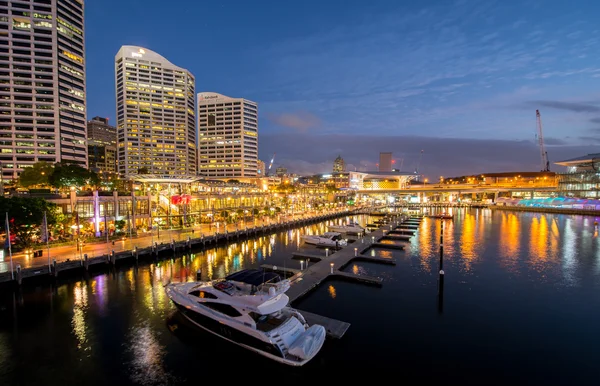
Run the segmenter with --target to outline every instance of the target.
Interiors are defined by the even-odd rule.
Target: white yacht
[[[303,235],[302,237],[305,243],[323,247],[338,247],[347,245],[347,240],[343,239],[341,233],[337,232],[326,232],[321,235]]]
[[[370,232],[370,231],[364,228],[359,224],[355,222],[351,221],[344,225],[332,225],[328,227],[329,230],[334,232],[338,232],[350,234],[365,234]]]
[[[296,366],[302,366],[310,360],[320,351],[326,336],[325,328],[317,323],[309,327],[300,312],[288,306],[289,299],[285,292],[291,286],[288,279],[283,280],[275,273],[252,269],[235,272],[222,279],[206,282],[194,282],[167,284],[166,293],[186,319],[199,327],[222,338],[284,364]]]

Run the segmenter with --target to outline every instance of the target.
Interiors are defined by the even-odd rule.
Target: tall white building
[[[242,177],[252,178],[257,176],[258,162],[258,110],[257,103],[243,98],[233,98],[211,92],[198,93],[198,118],[199,148],[198,171],[202,176],[217,178]]]
[[[195,79],[190,72],[173,64],[162,56],[145,48],[133,46],[122,46],[115,58],[118,152],[118,165],[119,173],[127,177],[142,173],[151,174],[168,178],[196,175],[196,158]]]
[[[0,159],[4,181],[16,178],[23,169],[40,160],[52,163],[63,161],[87,166],[86,126],[84,10],[84,0],[14,0],[0,2]]]

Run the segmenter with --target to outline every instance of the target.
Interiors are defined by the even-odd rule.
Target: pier
[[[301,259],[320,259],[303,270],[292,270],[288,268],[274,267],[262,264],[261,268],[286,274],[293,273],[290,279],[291,283],[290,288],[286,293],[290,299],[291,304],[303,298],[326,281],[330,279],[341,279],[379,286],[383,285],[383,278],[364,275],[359,275],[343,271],[344,268],[354,261],[363,261],[375,263],[395,265],[395,259],[370,256],[363,254],[372,248],[403,249],[404,245],[394,244],[386,244],[379,242],[386,237],[387,229],[381,228],[360,239],[361,243],[351,244],[328,256],[317,255],[301,252],[294,253],[293,257]],[[351,325],[349,323],[322,316],[312,314],[301,310],[302,315],[306,315],[307,322],[311,324],[316,323],[325,326],[328,336],[340,339]],[[398,217],[391,222],[391,228],[402,226],[404,218]],[[421,222],[418,218],[415,223]],[[360,245],[360,254],[358,245]],[[412,236],[404,236],[409,238]]]

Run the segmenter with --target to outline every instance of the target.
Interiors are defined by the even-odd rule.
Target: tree
[[[117,231],[117,232],[121,233],[125,227],[126,225],[126,221],[122,219],[123,220],[117,220],[115,223],[115,227]]]
[[[15,235],[17,246],[24,248],[31,246],[35,237],[40,233],[40,226],[43,222],[44,212],[46,212],[49,227],[57,222],[60,216],[60,209],[56,204],[50,203],[41,198],[17,197],[8,198],[0,197],[0,214],[8,213],[11,234]],[[0,227],[6,232],[6,226],[5,221],[0,221]]]
[[[41,161],[34,164],[29,168],[25,168],[19,177],[18,184],[23,187],[26,187],[42,185],[49,185],[48,181],[54,170],[53,165],[46,162]]]
[[[65,163],[58,163],[54,165],[54,170],[48,180],[51,185],[57,188],[65,188],[74,187],[79,188],[86,185],[97,186],[99,183],[99,179],[97,174],[78,165]]]

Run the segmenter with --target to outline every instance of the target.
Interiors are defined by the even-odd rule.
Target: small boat
[[[326,336],[326,331],[323,326],[316,324],[309,326],[300,312],[288,306],[289,298],[285,293],[290,288],[290,282],[273,272],[266,272],[255,269],[247,269],[233,273],[222,279],[205,282],[192,282],[168,284],[166,288],[167,294],[184,317],[193,324],[219,337],[281,363],[293,366],[302,366],[312,359],[320,351]]]
[[[365,234],[370,232],[369,230],[364,228],[359,224],[355,222],[351,221],[344,225],[332,225],[327,228],[332,232],[336,232],[352,234]]]
[[[323,247],[333,247],[346,246],[347,242],[344,238],[343,240],[341,233],[337,232],[326,232],[321,235],[303,235],[303,239],[305,243]]]

